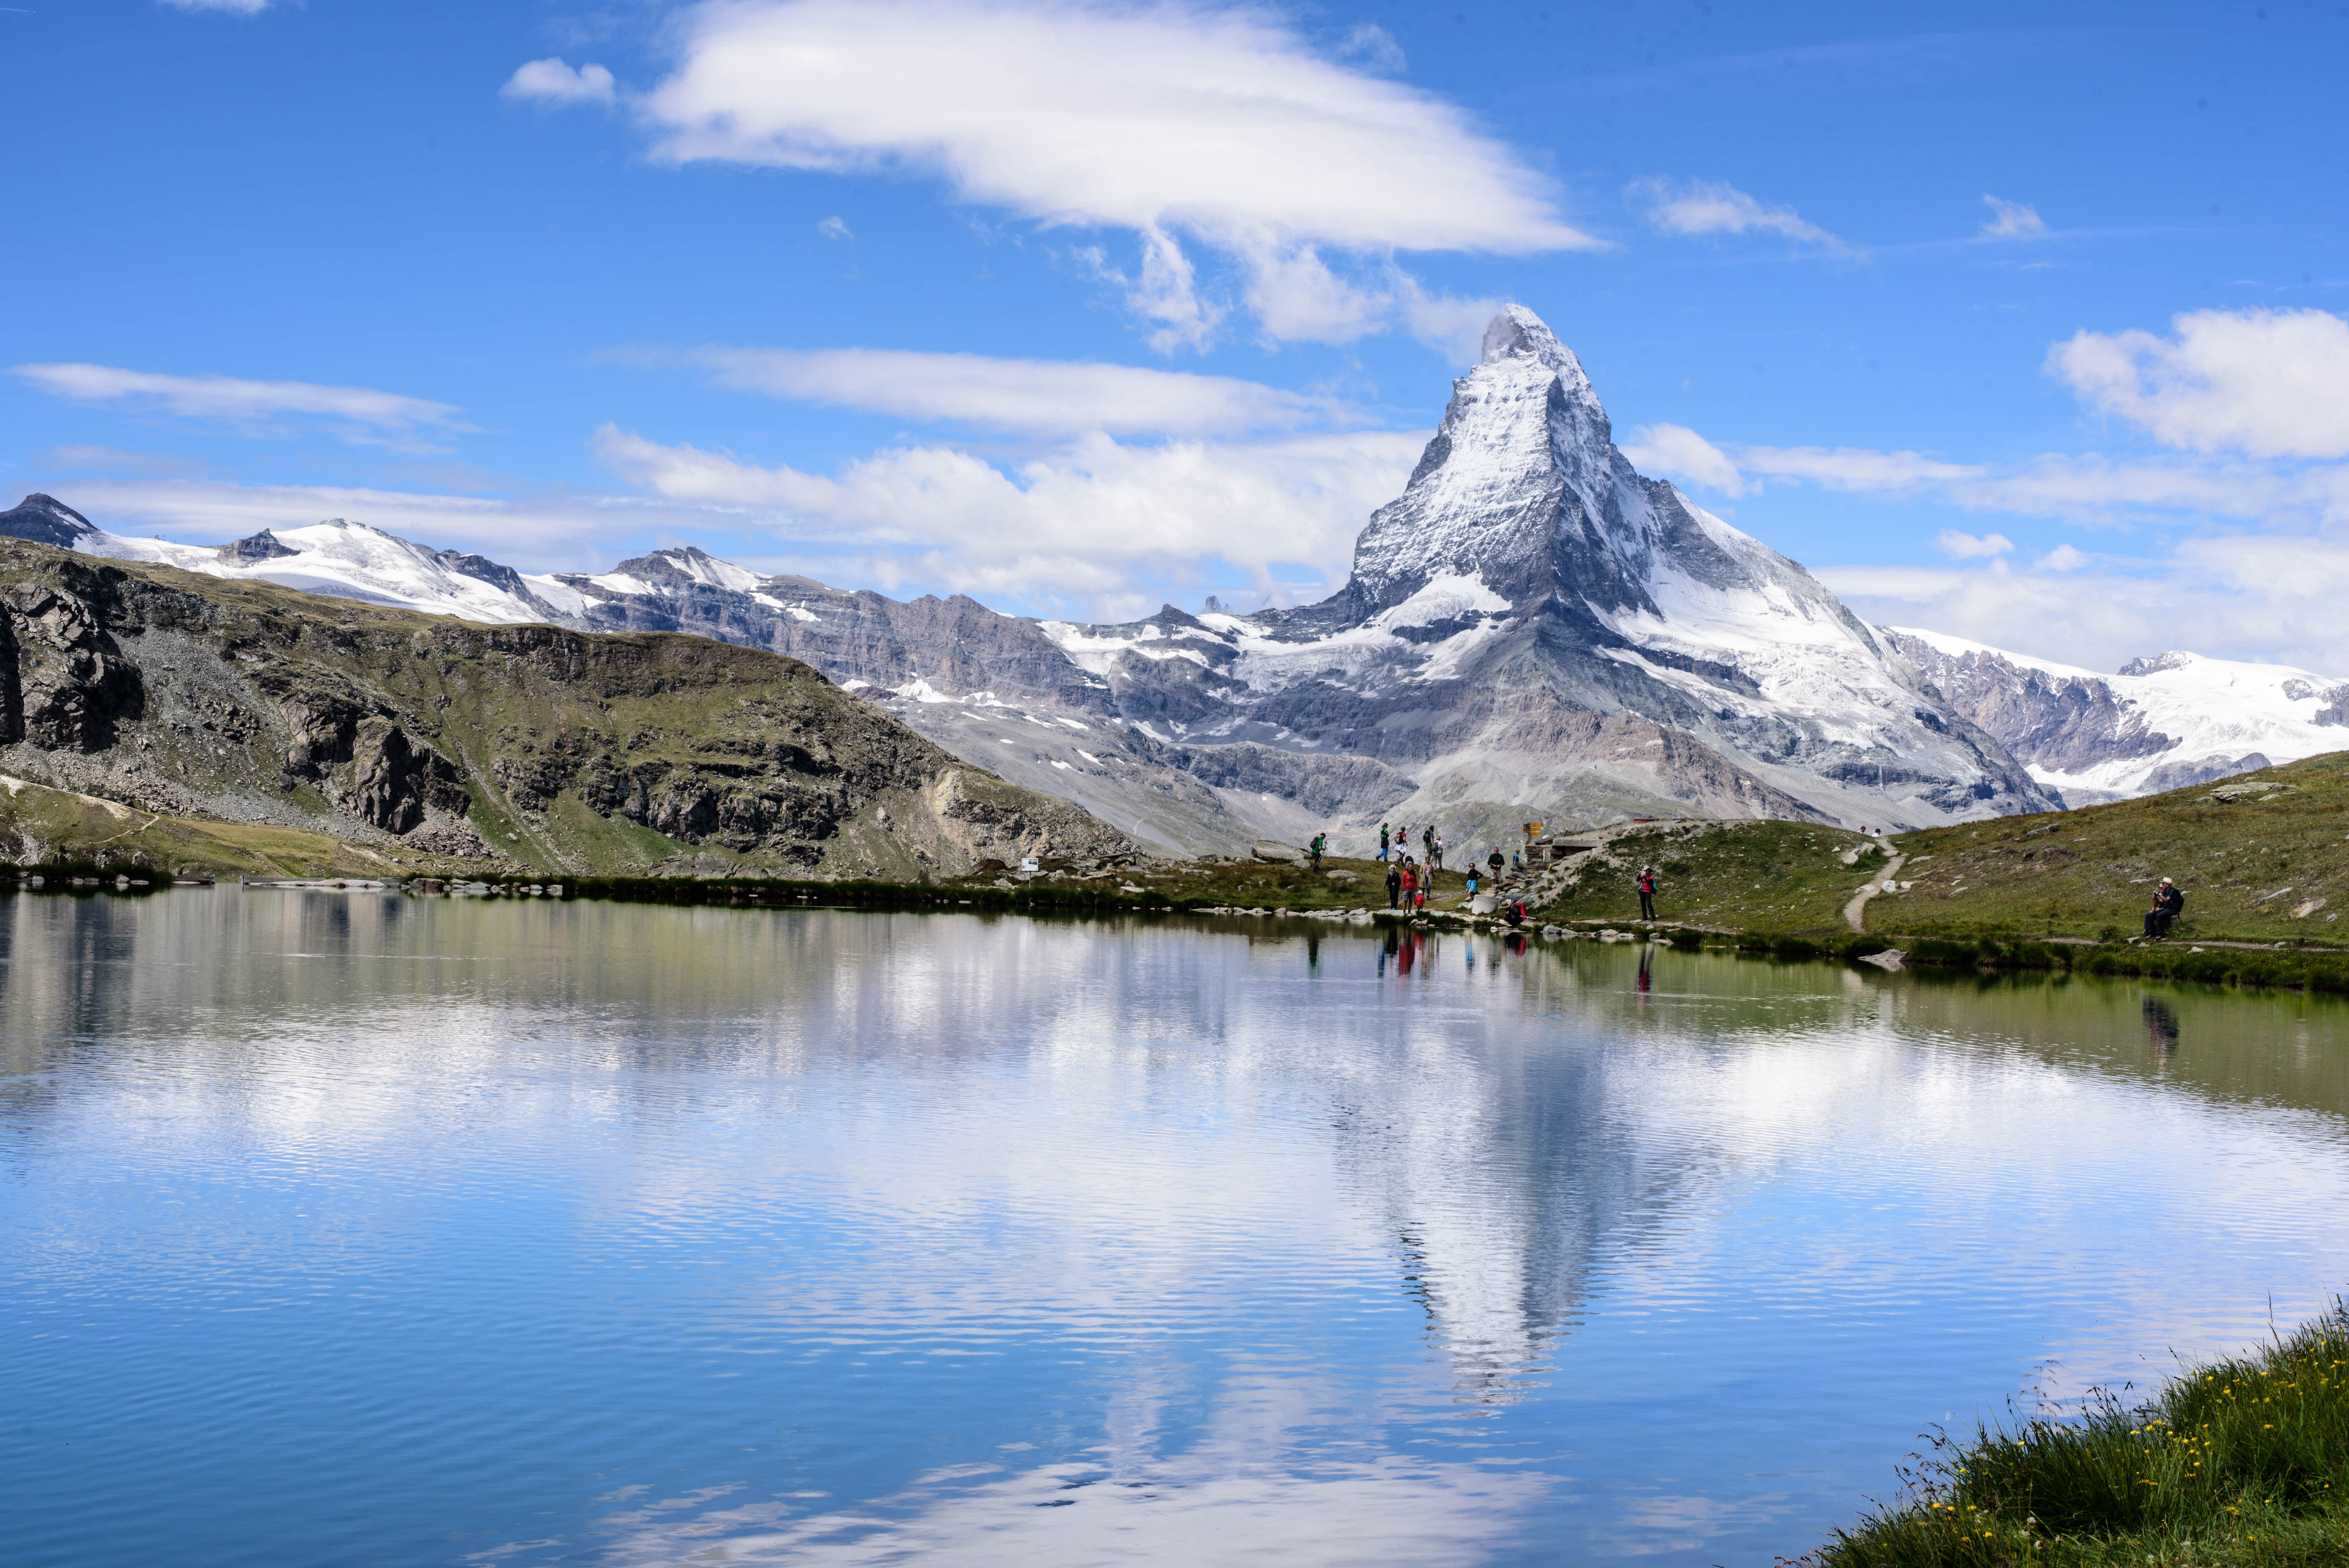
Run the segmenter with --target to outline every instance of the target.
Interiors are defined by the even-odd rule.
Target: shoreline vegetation
[[[1234,861],[1216,878],[1185,878],[1163,887],[1143,887],[1116,871],[1099,880],[923,883],[746,877],[391,878],[350,875],[299,879],[309,886],[390,885],[415,895],[540,898],[740,908],[818,908],[1069,916],[1134,915],[1252,918],[1502,934],[1513,930],[1499,917],[1434,906],[1423,913],[1391,911],[1367,898],[1368,873],[1352,888],[1319,881],[1301,868]],[[1555,905],[1534,913],[1518,931],[1529,943],[1549,944],[1581,940],[1653,942],[1685,952],[1713,951],[1784,962],[1860,964],[1985,976],[2030,975],[2130,978],[2349,996],[2349,952],[2307,945],[2199,946],[2181,940],[2155,944],[2039,941],[1989,931],[1970,936],[1872,935],[1613,920],[1565,914]],[[140,896],[174,886],[175,878],[131,861],[53,861],[7,869],[22,889],[54,894]],[[1439,885],[1447,903],[1459,904],[1462,875],[1444,872]],[[1340,870],[1376,863],[1327,861]]]
[[[1980,1428],[1967,1439],[1939,1435],[1931,1454],[1905,1473],[1907,1494],[1782,1568],[2105,1568],[2149,1563],[2167,1568],[2321,1568],[2349,1563],[2349,1306],[2338,1302],[2327,1315],[2253,1354],[2187,1367],[2141,1404],[2100,1391],[2075,1418],[2043,1416]]]

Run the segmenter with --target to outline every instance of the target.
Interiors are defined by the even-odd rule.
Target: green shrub
[[[2349,1313],[2338,1305],[2330,1315],[2255,1357],[2190,1369],[2143,1406],[2127,1407],[2110,1394],[2098,1395],[2080,1419],[2037,1417],[2007,1428],[1983,1428],[1963,1443],[1942,1438],[1904,1501],[1872,1514],[1805,1560],[1824,1568],[1993,1568],[1993,1564],[2242,1563],[2349,1563]]]

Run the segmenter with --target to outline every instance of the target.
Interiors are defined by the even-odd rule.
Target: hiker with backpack
[[[1651,865],[1642,867],[1638,876],[1637,884],[1641,911],[1641,920],[1652,922],[1657,918],[1653,901],[1659,883],[1656,869]]]
[[[1377,858],[1381,862],[1388,862],[1392,841],[1389,824],[1381,822],[1379,831],[1379,847]]]
[[[2159,880],[2152,905],[2144,917],[2144,936],[2149,940],[2167,937],[2175,923],[2182,913],[2185,901],[2183,892],[2167,876]]]
[[[1318,873],[1320,869],[1320,863],[1326,849],[1327,840],[1326,833],[1318,833],[1309,844],[1309,851],[1311,861],[1311,869]]]

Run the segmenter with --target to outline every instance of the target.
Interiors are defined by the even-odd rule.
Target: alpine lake
[[[2326,1000],[2097,981],[1890,974],[1587,942],[1519,942],[1272,919],[1030,917],[705,908],[223,888],[0,897],[0,1484],[11,1564],[1768,1564],[1892,1496],[1920,1434],[2161,1377],[2315,1315],[2349,1277],[2349,1009]]]

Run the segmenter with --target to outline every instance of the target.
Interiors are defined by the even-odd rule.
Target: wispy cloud
[[[1999,557],[2014,550],[2013,542],[1999,532],[1978,536],[1955,530],[1944,530],[1937,536],[1936,546],[1944,553],[1959,559],[1986,559]]]
[[[1760,233],[1775,235],[1794,243],[1837,254],[1854,254],[1854,248],[1831,232],[1802,218],[1791,206],[1772,206],[1724,182],[1692,181],[1676,183],[1654,177],[1631,182],[1626,193],[1658,230],[1677,236]]]
[[[1009,469],[952,447],[926,446],[879,452],[827,475],[748,461],[730,453],[657,442],[608,425],[598,433],[598,458],[620,478],[667,502],[723,509],[782,540],[893,555],[933,582],[1033,602],[1043,596],[1101,600],[1129,593],[1137,574],[1180,582],[1213,560],[1252,574],[1268,593],[1301,566],[1332,584],[1343,576],[1364,517],[1402,487],[1425,435],[1381,432],[1311,435],[1250,442],[1184,442],[1134,447],[1092,435]]]
[[[2050,350],[2046,368],[2066,383],[2091,408],[2138,424],[2164,444],[2203,451],[2237,450],[2256,458],[2335,459],[2349,455],[2349,320],[2319,309],[2189,312],[2173,317],[2169,339],[2139,329],[2105,335],[2083,330]]]
[[[1319,53],[1273,13],[1180,1],[1143,7],[1094,1],[997,5],[970,0],[730,0],[694,6],[678,21],[678,65],[639,105],[663,160],[708,160],[830,172],[907,172],[941,179],[957,198],[1041,223],[1125,230],[1138,260],[1126,289],[1163,348],[1206,341],[1221,307],[1205,299],[1189,251],[1202,247],[1238,269],[1241,298],[1268,338],[1342,341],[1395,324],[1402,303],[1384,273],[1398,251],[1530,253],[1597,244],[1560,215],[1548,181],[1453,103]],[[1386,58],[1367,34],[1351,41],[1355,58]]]
[[[2046,236],[2049,227],[2033,207],[1986,194],[1982,199],[1992,209],[1992,215],[1982,226],[1979,237],[1986,239],[2028,239]]]
[[[454,406],[366,387],[330,386],[295,381],[261,381],[218,376],[177,376],[82,363],[49,363],[16,366],[10,373],[50,394],[78,402],[122,405],[185,418],[212,420],[270,434],[269,422],[293,416],[340,420],[343,438],[372,442],[411,443],[425,434],[464,430]]]
[[[611,104],[616,99],[616,82],[609,68],[592,63],[574,69],[559,57],[530,61],[516,69],[501,90],[502,96],[516,100],[538,102],[556,107],[585,103]]]
[[[854,232],[843,218],[837,215],[832,215],[821,220],[815,227],[820,237],[833,241],[849,241],[854,238]]]
[[[957,354],[873,349],[794,350],[712,346],[686,351],[629,350],[615,356],[640,364],[684,363],[700,368],[721,387],[925,420],[949,421],[991,431],[1061,438],[1088,433],[1194,437],[1343,422],[1347,411],[1335,400],[1295,393],[1241,379],[1099,363],[1015,359]]]
[[[1664,423],[1636,428],[1620,445],[1625,455],[1642,471],[1736,497],[1745,494],[1748,486],[1733,458],[1695,431],[1682,425]]]
[[[159,3],[172,8],[193,12],[214,12],[248,16],[257,15],[269,7],[273,0],[159,0]]]

